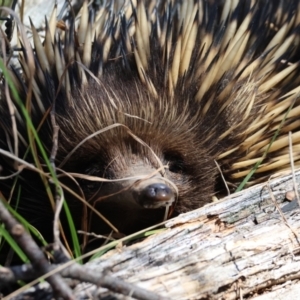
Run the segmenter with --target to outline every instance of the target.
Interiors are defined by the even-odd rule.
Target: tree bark
[[[300,276],[299,243],[300,213],[297,200],[290,202],[285,200],[287,192],[293,195],[293,183],[292,176],[288,175],[229,196],[222,200],[199,209],[179,216],[165,223],[167,230],[154,235],[139,243],[111,251],[95,261],[87,265],[94,272],[107,272],[111,275],[117,277],[171,299],[251,299],[263,300],[270,299],[300,299]],[[78,296],[84,286],[84,293],[104,292],[104,289],[99,290],[94,286],[85,284],[77,287]],[[300,183],[300,171],[295,175],[296,183]]]
[[[184,214],[166,222],[165,230],[151,236],[140,242],[127,246],[121,244],[101,257],[82,267],[76,264],[61,272],[61,276],[76,278],[81,281],[95,282],[99,285],[106,286],[112,290],[131,295],[143,295],[140,299],[198,299],[251,299],[262,300],[285,299],[300,299],[300,269],[299,248],[300,212],[295,187],[300,183],[300,171],[293,176],[289,175],[281,177],[232,195],[194,211]],[[88,283],[80,283],[73,291],[74,299],[125,299],[133,299],[129,296],[120,295]],[[52,290],[46,282],[12,299],[52,299]],[[146,289],[156,294],[147,293]]]

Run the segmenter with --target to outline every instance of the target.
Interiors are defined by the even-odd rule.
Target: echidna
[[[65,197],[77,226],[98,233],[108,233],[111,229],[94,212],[85,214],[86,206],[75,197],[76,193],[108,219],[115,229],[126,234],[159,222],[166,217],[198,208],[211,201],[212,196],[225,190],[218,167],[231,187],[236,186],[262,157],[266,157],[248,184],[259,182],[278,170],[289,168],[288,132],[293,131],[294,160],[299,163],[298,149],[300,140],[298,112],[300,105],[299,47],[300,1],[261,1],[147,0],[141,1],[111,1],[96,8],[84,2],[78,18],[69,17],[58,26],[55,17],[46,23],[45,38],[41,40],[33,26],[33,48],[29,45],[27,38],[20,34],[22,49],[20,56],[21,71],[11,66],[7,55],[5,63],[11,79],[21,99],[21,106],[8,83],[7,77],[3,75],[0,107],[1,177],[1,193],[14,207],[45,235],[51,233],[53,213],[44,184],[49,179],[9,156],[9,152],[49,174],[49,168],[24,114],[26,110],[55,169],[59,179],[69,190],[64,189]],[[270,143],[277,132],[276,140]]]

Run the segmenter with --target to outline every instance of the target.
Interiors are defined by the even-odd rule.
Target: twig
[[[87,267],[78,264],[73,261],[69,261],[63,265],[50,265],[48,270],[52,273],[58,273],[63,277],[81,281],[82,282],[88,282],[108,289],[116,293],[119,293],[125,295],[129,295],[137,299],[144,300],[166,300],[170,298],[160,296],[152,292],[129,283],[125,282],[118,278],[108,275],[103,272],[99,273],[95,273]],[[0,268],[0,280],[6,283],[12,283],[21,280],[32,280],[37,278],[37,275],[32,265],[28,264],[29,265],[9,268]],[[61,251],[55,251],[54,257],[61,261],[66,261],[67,259]]]
[[[300,207],[300,202],[299,195],[298,191],[297,186],[295,175],[295,171],[293,155],[292,146],[292,134],[293,133],[289,132],[289,149],[290,163],[292,174],[293,184],[294,190],[299,207]]]
[[[4,224],[6,228],[18,244],[26,254],[32,263],[32,265],[37,274],[40,276],[49,272],[50,268],[49,264],[43,252],[39,248],[28,233],[26,231],[22,225],[18,223],[15,219],[9,212],[4,205],[2,201],[0,201],[0,218]],[[74,299],[73,295],[71,290],[61,278],[60,274],[53,274],[46,279],[52,287],[55,294],[58,295],[64,299]]]

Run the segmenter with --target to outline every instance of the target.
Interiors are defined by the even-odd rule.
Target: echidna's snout
[[[147,180],[140,181],[135,184],[133,188],[133,195],[135,200],[138,204],[144,208],[157,208],[171,206],[175,204],[176,196],[174,189],[169,186],[159,178],[155,177]]]
[[[97,195],[93,197],[95,209],[99,211],[119,232],[127,234],[143,229],[165,220],[172,215],[177,201],[177,193],[176,186],[167,178],[160,176],[147,177],[147,173],[142,175],[134,173],[140,178],[127,180],[108,183],[98,190]],[[91,227],[94,232],[108,232],[112,229],[104,224],[95,214],[91,221]]]

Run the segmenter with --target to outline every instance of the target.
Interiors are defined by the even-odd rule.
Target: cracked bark
[[[300,299],[300,256],[299,239],[298,234],[300,227],[300,211],[297,205],[297,201],[291,202],[285,200],[287,192],[293,191],[292,177],[289,175],[251,188],[230,196],[219,202],[213,203],[195,211],[182,215],[166,223],[167,230],[148,238],[142,242],[115,250],[108,253],[88,266],[94,271],[109,270],[110,274],[155,292],[155,293],[175,299],[255,299],[260,300],[285,298],[286,299]],[[96,286],[84,285],[92,293],[96,292]],[[300,183],[300,172],[296,177],[296,182]],[[79,294],[83,284],[76,287]],[[276,209],[275,200],[278,204]]]
[[[130,246],[124,246],[108,252],[100,258],[86,265],[92,273],[104,273],[154,292],[159,295],[175,299],[254,299],[258,300],[289,299],[300,299],[300,250],[298,233],[300,229],[300,210],[296,200],[290,202],[285,199],[291,197],[293,188],[292,175],[287,175],[227,197],[220,201],[182,215],[167,222],[165,226],[166,230]],[[132,299],[127,296],[117,295],[104,289],[88,283],[82,283],[77,286],[74,292],[77,299],[82,299],[88,296],[93,299],[102,299],[106,295],[113,296],[109,299]],[[296,175],[296,183],[300,184],[300,171]]]

